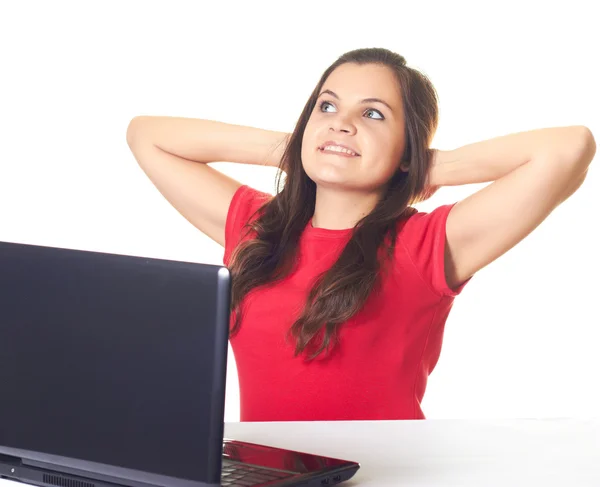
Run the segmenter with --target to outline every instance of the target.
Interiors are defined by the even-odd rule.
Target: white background
[[[600,40],[591,2],[571,1],[556,7],[546,2],[513,3],[405,2],[262,2],[100,1],[77,2],[0,2],[0,240],[220,264],[223,250],[190,225],[162,197],[138,167],[126,144],[125,134],[130,119],[136,115],[171,115],[204,118],[289,132],[322,72],[342,53],[360,47],[386,47],[405,56],[409,64],[430,76],[440,95],[441,122],[433,146],[446,149],[507,133],[547,126],[585,124],[600,138],[600,76],[597,64]],[[534,417],[594,417],[600,412],[598,282],[600,270],[598,220],[600,176],[594,162],[585,185],[525,241],[479,274],[459,297],[448,320],[442,356],[430,379],[423,406],[427,418]],[[216,167],[259,189],[274,192],[274,169],[218,163]],[[226,421],[239,420],[236,367],[230,354],[226,412]],[[467,196],[479,186],[442,189],[420,208],[426,210]]]

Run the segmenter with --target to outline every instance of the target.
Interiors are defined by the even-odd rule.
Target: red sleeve
[[[244,234],[243,230],[245,225],[259,208],[272,197],[270,194],[261,192],[243,184],[234,194],[228,210],[225,231],[225,246],[223,262],[225,266],[229,265],[229,261],[232,253],[235,248],[240,242]]]
[[[435,293],[442,296],[455,297],[462,291],[468,280],[454,289],[449,288],[446,280],[444,267],[446,234],[446,223],[448,215],[454,204],[450,204],[439,207],[428,213],[419,212],[409,217],[401,229],[398,238],[398,244],[403,246],[423,279]]]

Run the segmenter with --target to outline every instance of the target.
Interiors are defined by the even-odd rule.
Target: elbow
[[[132,147],[135,141],[136,135],[138,131],[139,121],[140,117],[133,117],[127,126],[126,135],[126,140],[129,147]]]
[[[579,126],[581,136],[580,134],[579,142],[576,146],[577,150],[572,158],[574,170],[570,184],[567,189],[567,193],[565,199],[574,194],[583,184],[588,174],[588,170],[592,160],[594,159],[596,151],[596,143],[593,134],[589,128],[584,126]]]
[[[586,141],[588,149],[590,161],[595,157],[596,149],[596,142],[593,134],[589,128],[585,127],[584,128],[586,132]]]
[[[131,147],[138,141],[145,127],[147,127],[147,120],[151,117],[145,116],[134,116],[130,121],[126,131],[126,138],[127,144]]]
[[[587,174],[587,171],[595,155],[596,149],[596,143],[593,135],[590,129],[585,126],[571,126],[566,129],[564,138],[560,141],[553,158],[557,165],[557,169],[563,178],[572,181],[578,181],[581,186]]]
[[[578,172],[585,174],[588,168],[595,156],[596,150],[596,142],[592,132],[587,126],[578,126],[579,131],[578,144],[575,145],[576,149],[574,157]]]
[[[555,161],[560,163],[556,166],[561,176],[566,182],[565,190],[560,200],[561,203],[574,194],[583,184],[588,174],[588,168],[595,155],[596,149],[596,145],[594,137],[590,129],[584,126],[578,126],[576,127],[571,127],[570,144],[571,149],[560,158]]]

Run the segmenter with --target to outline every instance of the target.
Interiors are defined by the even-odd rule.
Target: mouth
[[[359,157],[360,153],[349,147],[345,145],[337,143],[334,141],[329,141],[317,148],[321,153],[341,156],[346,157]]]

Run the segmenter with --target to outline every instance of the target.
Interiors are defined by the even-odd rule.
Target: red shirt
[[[399,225],[392,269],[387,269],[380,292],[372,294],[361,311],[338,329],[339,343],[325,358],[321,355],[309,363],[302,354],[294,358],[294,340],[286,341],[286,334],[303,307],[314,278],[333,264],[350,236],[351,230],[332,230],[312,227],[310,221],[301,236],[297,257],[299,264],[294,272],[277,284],[254,289],[245,297],[244,314],[239,331],[230,341],[238,370],[241,404],[241,421],[374,420],[425,419],[421,406],[428,378],[440,356],[444,326],[455,297],[465,285],[453,291],[447,286],[444,270],[445,223],[452,205],[446,205],[427,213],[415,213]],[[253,213],[270,195],[243,185],[233,196],[226,222],[224,264],[228,265],[231,253],[240,240],[242,229]]]

